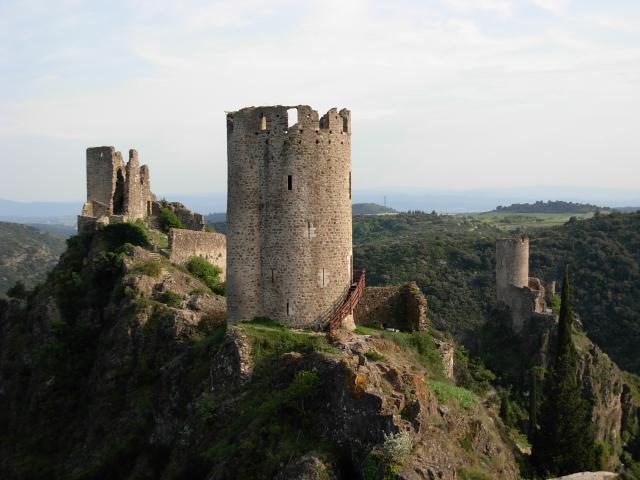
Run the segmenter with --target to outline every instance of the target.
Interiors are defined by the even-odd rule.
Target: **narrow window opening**
[[[325,270],[323,267],[322,272],[322,285],[324,288],[325,284]]]
[[[267,128],[267,119],[265,115],[266,114],[261,114],[260,121],[260,130],[266,130]]]
[[[271,282],[274,283],[275,281],[275,273],[274,269],[271,269]]]
[[[308,222],[308,238],[311,239],[311,222]]]
[[[292,190],[292,175],[288,175],[288,190]]]
[[[353,198],[352,197],[352,175],[350,171],[349,176],[349,199]]]
[[[349,133],[348,132],[348,119],[345,117],[343,117],[343,132]]]
[[[291,108],[287,110],[288,124],[288,128],[290,128],[294,125],[298,123],[298,112],[297,108]]]
[[[120,215],[124,214],[124,198],[125,180],[121,169],[118,169],[117,173],[116,182],[115,188],[112,200],[113,208],[113,215]]]
[[[289,302],[287,302],[286,305],[286,311],[288,317],[290,314],[290,309]]]

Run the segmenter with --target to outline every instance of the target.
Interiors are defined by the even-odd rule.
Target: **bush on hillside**
[[[123,223],[109,224],[102,229],[100,233],[107,243],[107,250],[114,251],[118,249],[126,244],[130,244],[135,246],[148,247],[150,244],[148,232],[142,222],[130,223],[127,222]]]
[[[186,266],[188,270],[191,274],[199,279],[216,294],[223,295],[225,290],[224,285],[220,280],[221,269],[207,261],[205,258],[198,256],[194,256],[189,261]]]
[[[172,228],[177,228],[184,229],[185,226],[179,217],[170,209],[165,207],[160,210],[159,217],[159,221],[161,230],[166,233]]]

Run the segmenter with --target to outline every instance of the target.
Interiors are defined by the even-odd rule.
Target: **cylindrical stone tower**
[[[228,166],[227,239],[227,299],[228,321],[233,323],[263,316],[288,325],[321,328],[347,295],[352,279],[351,160],[351,124],[349,111],[332,109],[320,119],[316,111],[307,106],[272,106],[268,107],[251,107],[227,114]]]
[[[499,239],[496,243],[496,278],[497,300],[506,302],[508,297],[509,287],[511,285],[518,287],[527,287],[529,276],[529,239],[525,236],[514,239]]]

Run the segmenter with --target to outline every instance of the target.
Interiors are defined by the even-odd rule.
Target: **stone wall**
[[[227,222],[228,259],[227,282],[228,319],[232,323],[262,315],[292,326],[322,327],[347,294],[352,276],[351,173],[351,131],[349,111],[332,109],[320,119],[317,112],[306,106],[288,107],[248,107],[227,115],[228,183]]]
[[[222,272],[220,277],[223,282],[226,278],[226,263],[227,259],[226,248],[226,237],[218,233],[181,229],[171,229],[168,234],[169,250],[169,258],[172,263],[183,264],[187,262],[194,256],[200,256],[205,258],[211,263],[221,268]]]
[[[356,325],[360,325],[381,328],[393,328],[404,331],[424,330],[427,325],[427,302],[415,282],[399,286],[377,287],[366,287],[363,295],[354,311],[354,317]]]

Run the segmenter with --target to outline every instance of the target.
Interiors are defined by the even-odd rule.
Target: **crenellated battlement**
[[[339,111],[334,107],[320,118],[317,111],[307,105],[289,106],[273,106],[247,107],[237,111],[227,113],[227,127],[228,135],[234,134],[277,135],[289,135],[302,133],[309,131],[320,134],[351,135],[351,114],[349,110],[343,109]]]

